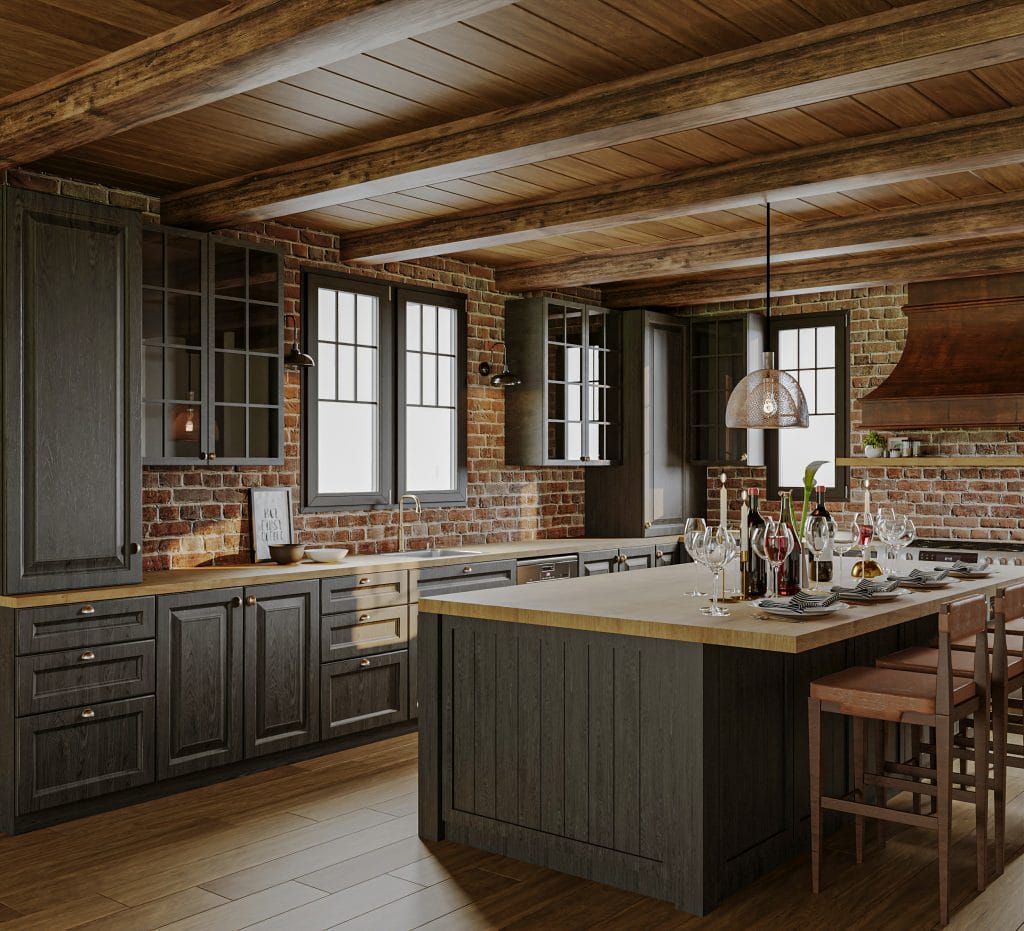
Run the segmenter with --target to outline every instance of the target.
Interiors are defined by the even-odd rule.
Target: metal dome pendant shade
[[[747,374],[734,388],[727,403],[725,421],[728,428],[775,429],[794,427],[809,427],[809,412],[805,396],[797,381],[789,374],[775,368],[774,353],[765,351],[761,368]],[[766,208],[766,324],[770,319],[771,305],[770,203]]]

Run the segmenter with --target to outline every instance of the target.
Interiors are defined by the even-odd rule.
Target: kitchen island
[[[732,604],[729,618],[700,616],[701,599],[685,596],[698,579],[696,566],[686,565],[616,576],[557,582],[422,600],[419,623],[420,751],[420,835],[425,839],[445,838],[666,900],[691,913],[706,914],[728,895],[809,846],[806,697],[812,679],[932,638],[940,603],[1024,578],[1021,568],[997,568],[984,580],[960,581],[931,592],[908,592],[891,603],[852,607],[820,620],[767,619],[752,603]],[[828,792],[847,792],[847,742],[844,722],[828,718],[822,740]]]

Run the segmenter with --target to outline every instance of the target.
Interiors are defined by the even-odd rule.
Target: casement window
[[[810,415],[808,428],[768,431],[767,454],[769,494],[774,497],[780,488],[802,488],[805,467],[812,461],[823,460],[827,463],[818,470],[816,483],[826,485],[828,499],[846,500],[848,496],[848,468],[835,466],[834,459],[849,455],[849,353],[847,315],[841,312],[790,316],[772,319],[769,336],[779,369],[786,371],[798,381],[806,398]]]
[[[464,504],[466,496],[465,301],[461,295],[406,289],[318,272],[305,274],[303,326],[306,350],[316,361],[316,367],[304,371],[303,502],[308,509],[367,508],[393,505],[403,493],[416,493],[425,504]]]

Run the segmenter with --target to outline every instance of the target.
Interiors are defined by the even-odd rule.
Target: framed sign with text
[[[255,488],[250,488],[250,512],[251,536],[255,563],[270,559],[269,545],[292,542],[292,492],[290,487],[276,488]]]

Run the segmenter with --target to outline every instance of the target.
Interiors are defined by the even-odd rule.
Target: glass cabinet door
[[[211,240],[211,377],[213,409],[213,444],[218,461],[256,463],[280,461],[283,455],[281,287],[282,283],[280,257],[276,252],[233,240]]]
[[[144,458],[149,461],[192,462],[205,457],[208,413],[203,374],[203,336],[205,329],[204,283],[206,260],[206,237],[184,231],[155,228],[145,230],[143,236],[143,346]]]
[[[618,316],[600,308],[587,307],[587,345],[586,440],[585,461],[611,461],[620,458],[619,427],[619,393],[621,360],[620,323]]]
[[[743,319],[721,319],[695,320],[691,325],[690,378],[690,421],[692,460],[698,462],[723,463],[739,463],[746,450],[746,430],[725,428],[725,409],[732,390],[746,373],[746,333]]]

